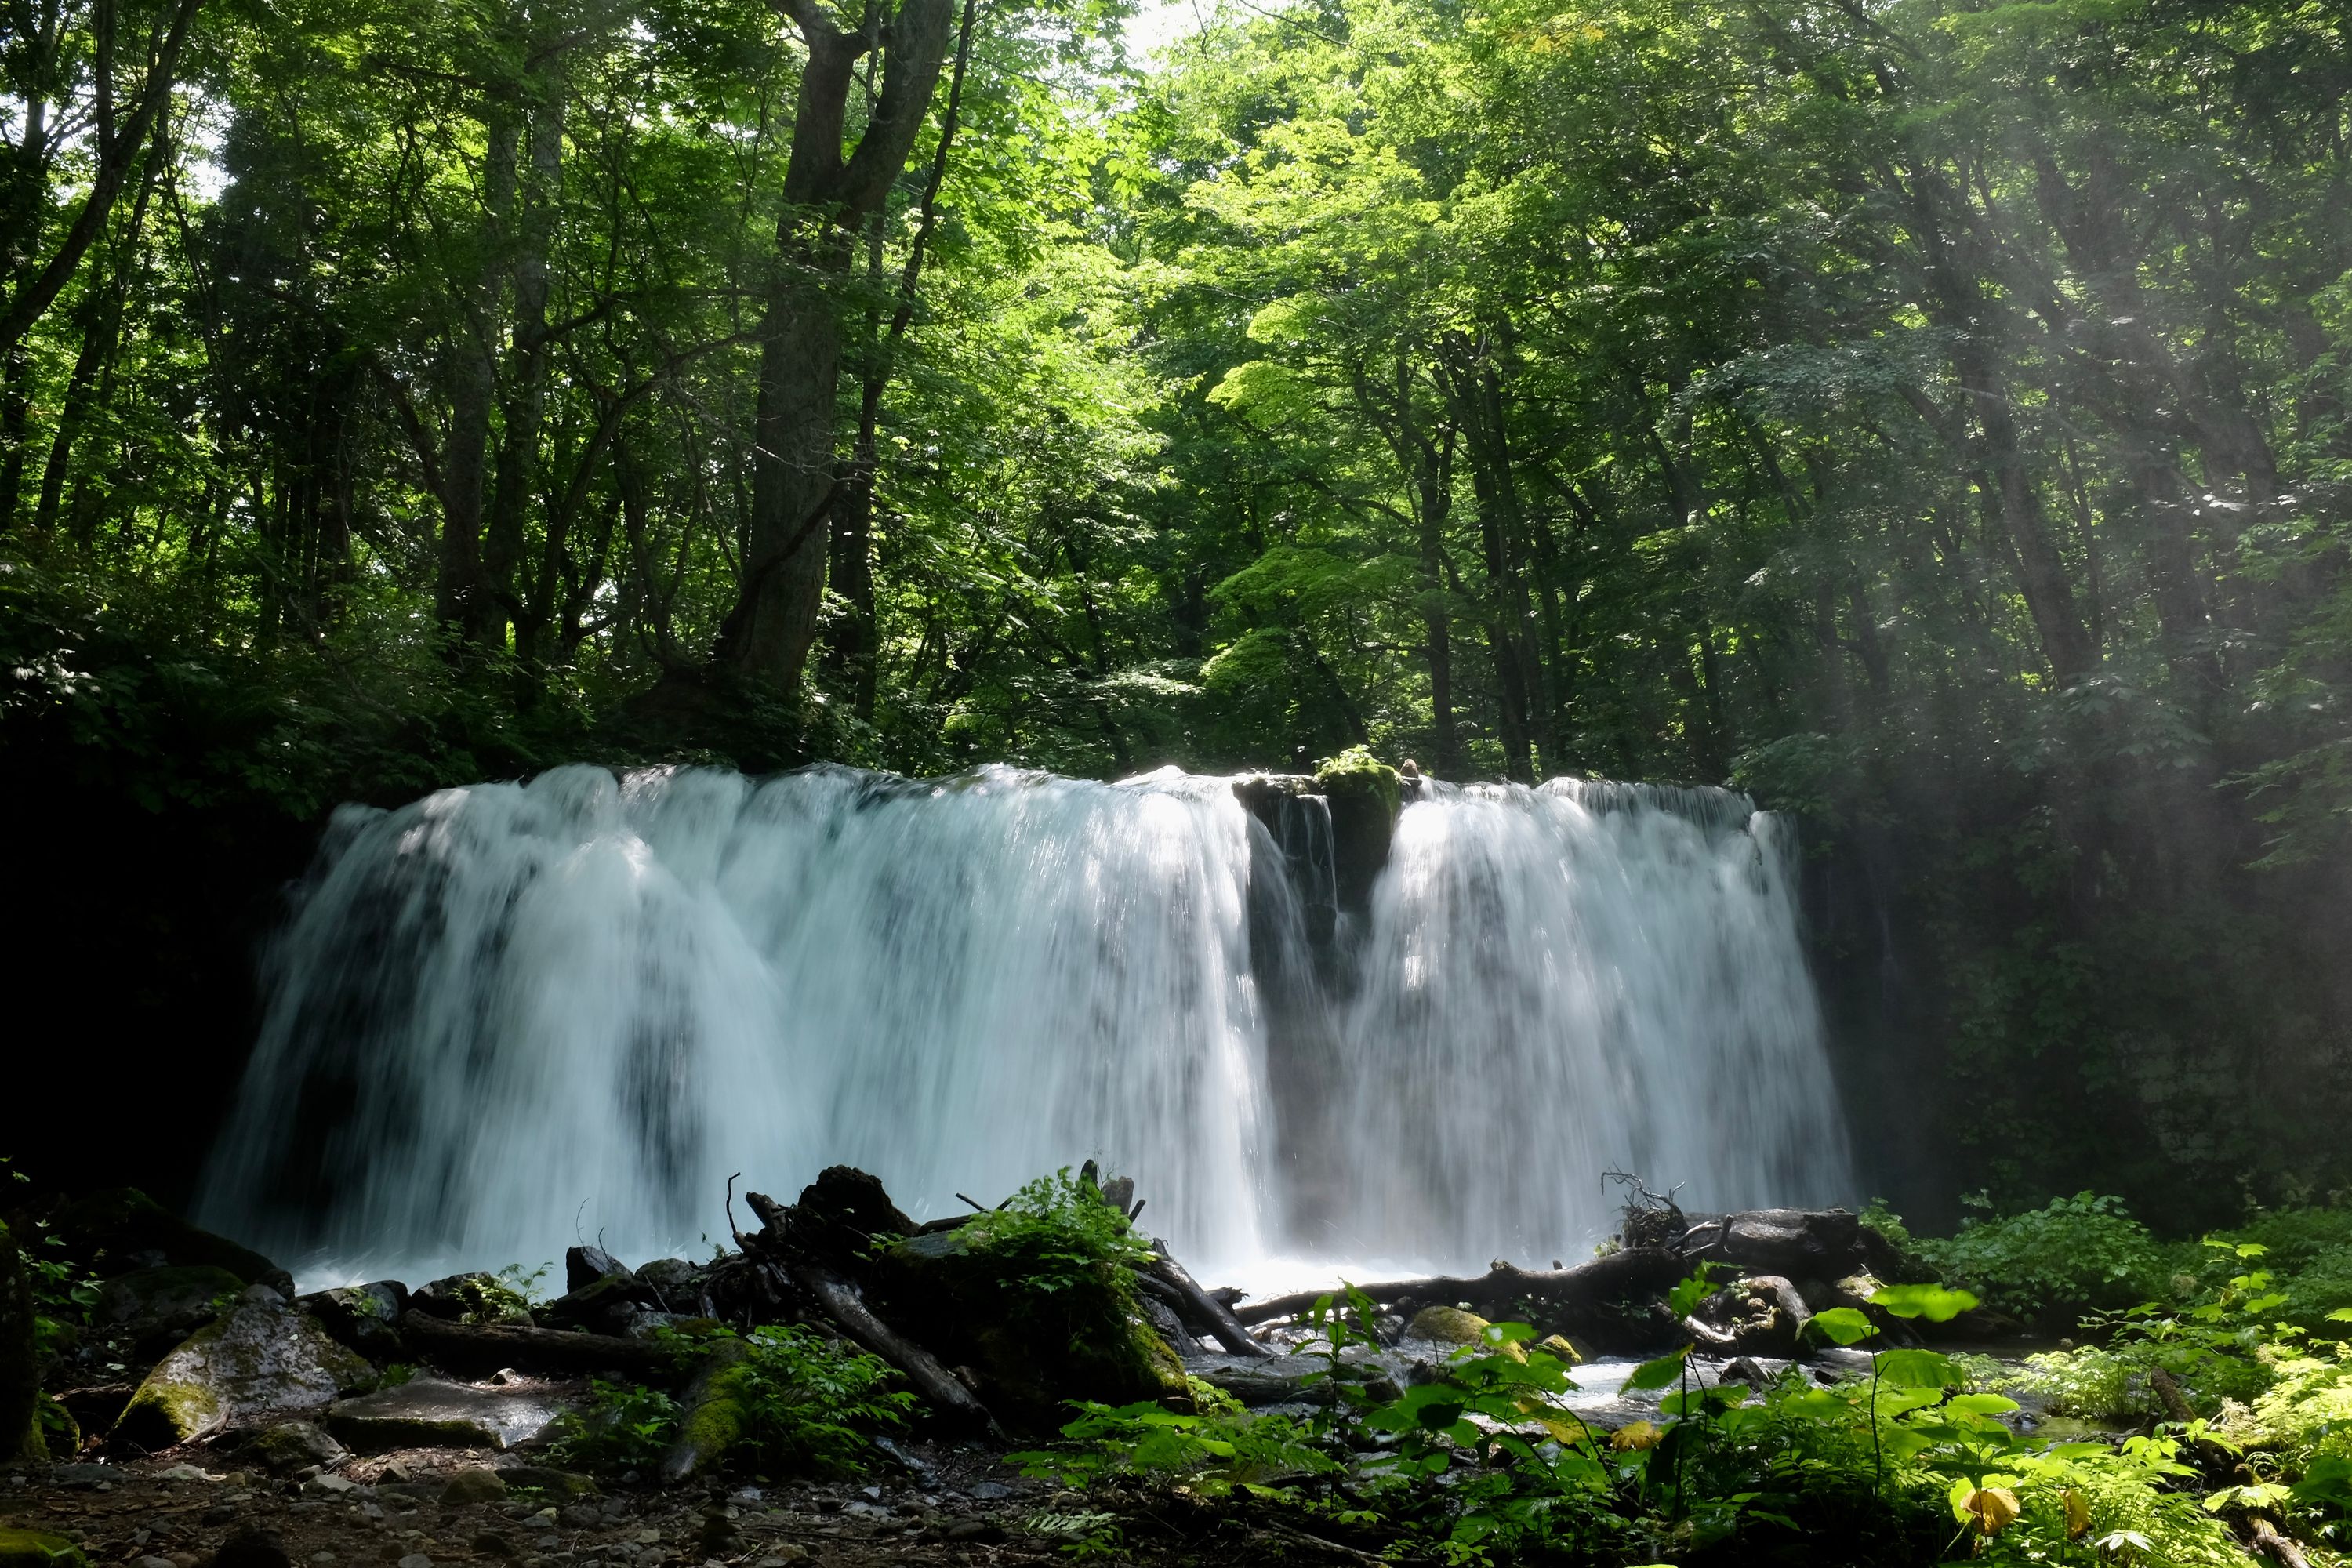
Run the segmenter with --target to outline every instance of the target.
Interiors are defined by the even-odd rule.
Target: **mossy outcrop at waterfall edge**
[[[1314,778],[1316,787],[1326,798],[1330,815],[1337,892],[1341,907],[1359,911],[1369,910],[1372,887],[1388,861],[1393,831],[1402,801],[1402,783],[1396,770],[1373,757],[1367,748],[1357,745],[1318,763]]]

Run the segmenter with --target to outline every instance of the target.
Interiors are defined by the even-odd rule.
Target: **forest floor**
[[[157,1568],[431,1568],[446,1563],[509,1563],[524,1568],[653,1568],[715,1563],[745,1568],[786,1568],[789,1563],[992,1565],[1056,1562],[1092,1503],[1024,1479],[979,1447],[908,1442],[915,1476],[774,1484],[710,1483],[667,1489],[608,1484],[598,1493],[567,1499],[520,1484],[479,1500],[457,1500],[470,1489],[497,1493],[509,1475],[528,1474],[516,1458],[424,1449],[375,1456],[303,1483],[205,1467],[194,1447],[120,1464],[61,1466],[47,1475],[0,1476],[0,1525],[62,1536],[79,1546],[90,1563]],[[1119,1553],[1123,1561],[1165,1563],[1244,1549],[1247,1531],[1235,1519],[1210,1520],[1199,1539],[1162,1533]]]

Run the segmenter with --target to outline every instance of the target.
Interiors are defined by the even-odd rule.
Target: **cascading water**
[[[933,784],[823,767],[756,783],[721,771],[571,768],[532,781],[445,791],[394,813],[345,808],[270,959],[267,1020],[239,1100],[201,1188],[199,1217],[324,1277],[403,1276],[551,1257],[577,1238],[649,1257],[719,1232],[728,1178],[786,1194],[832,1162],[872,1169],[919,1218],[1092,1154],[1139,1176],[1156,1229],[1202,1267],[1251,1276],[1274,1256],[1482,1263],[1499,1249],[1564,1257],[1607,1226],[1596,1175],[1611,1163],[1681,1182],[1697,1203],[1811,1201],[1844,1195],[1845,1152],[1775,830],[1738,795],[1559,782],[1541,790],[1432,787],[1403,814],[1366,923],[1338,911],[1328,818],[1318,801],[1290,802],[1261,826],[1226,781],[1165,772],[1111,786],[997,767]]]

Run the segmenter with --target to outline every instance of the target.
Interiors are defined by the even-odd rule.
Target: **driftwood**
[[[762,1223],[760,1234],[738,1238],[750,1249],[754,1247],[858,1345],[897,1368],[938,1413],[949,1420],[1002,1436],[994,1420],[974,1394],[927,1350],[889,1328],[867,1307],[856,1285],[822,1256],[812,1252],[794,1220],[797,1212],[760,1193],[747,1193],[746,1201]]]
[[[1154,1258],[1142,1277],[1167,1288],[1177,1299],[1171,1303],[1189,1326],[1210,1334],[1231,1353],[1254,1358],[1273,1356],[1274,1352],[1255,1340],[1232,1309],[1206,1292],[1171,1254],[1163,1241],[1153,1240]]]
[[[399,1321],[405,1342],[425,1358],[451,1370],[526,1367],[566,1373],[613,1371],[656,1380],[676,1375],[679,1363],[675,1352],[648,1342],[605,1335],[503,1325],[474,1325],[445,1321],[411,1310]]]
[[[941,1415],[1003,1437],[992,1417],[972,1392],[956,1378],[931,1353],[889,1329],[866,1306],[854,1283],[813,1266],[794,1270],[800,1284],[854,1342],[898,1369]]]
[[[1429,1278],[1354,1287],[1376,1303],[1388,1304],[1409,1299],[1425,1302],[1469,1302],[1503,1308],[1522,1301],[1541,1302],[1561,1310],[1612,1314],[1620,1303],[1654,1300],[1690,1272],[1691,1265],[1679,1255],[1663,1248],[1633,1247],[1571,1268],[1549,1271],[1528,1270],[1500,1262],[1483,1276],[1472,1278]],[[1345,1296],[1343,1288],[1295,1293],[1238,1307],[1233,1314],[1240,1324],[1253,1325],[1297,1316],[1311,1309],[1323,1295]]]

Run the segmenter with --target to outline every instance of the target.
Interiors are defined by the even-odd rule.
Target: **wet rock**
[[[65,1242],[68,1255],[103,1275],[124,1272],[124,1266],[142,1253],[153,1253],[155,1266],[215,1266],[247,1283],[268,1285],[290,1300],[294,1290],[292,1277],[262,1255],[180,1218],[135,1188],[123,1187],[91,1194],[64,1206],[53,1218],[54,1232]]]
[[[1314,778],[1318,789],[1327,799],[1332,824],[1334,873],[1340,908],[1359,913],[1369,910],[1373,885],[1388,861],[1402,796],[1399,774],[1359,748],[1321,763]]]
[[[439,1500],[445,1508],[504,1501],[508,1492],[508,1481],[499,1472],[486,1468],[472,1468],[459,1471],[451,1478],[441,1491]]]
[[[299,1302],[338,1342],[379,1363],[402,1358],[405,1352],[395,1325],[407,1306],[408,1291],[399,1281],[381,1281],[318,1292],[299,1299]]]
[[[269,1411],[310,1409],[328,1405],[341,1390],[368,1385],[374,1378],[373,1369],[267,1286],[253,1286],[226,1314],[191,1336],[150,1371],[114,1426],[117,1436],[149,1450],[172,1446],[234,1419]]]
[[[1430,1306],[1423,1309],[1412,1317],[1406,1331],[1409,1337],[1451,1345],[1483,1345],[1485,1331],[1490,1325],[1487,1320],[1462,1309],[1447,1306]]]
[[[87,1561],[79,1548],[64,1538],[32,1530],[0,1527],[0,1568],[87,1568]]]
[[[567,1249],[565,1260],[567,1291],[574,1291],[601,1279],[616,1277],[634,1279],[632,1272],[614,1257],[598,1246],[576,1246]]]
[[[656,1298],[654,1290],[624,1269],[617,1273],[593,1278],[531,1315],[541,1325],[552,1328],[583,1330],[602,1334],[625,1334],[639,1316],[648,1310]]]
[[[1686,1256],[1731,1263],[1752,1272],[1799,1278],[1832,1279],[1867,1270],[1873,1265],[1865,1237],[1877,1240],[1875,1232],[1865,1232],[1855,1214],[1847,1211],[1771,1209],[1734,1214],[1696,1226],[1685,1247]]]
[[[479,1389],[425,1377],[334,1405],[326,1413],[326,1430],[352,1449],[364,1454],[413,1447],[499,1450],[539,1436],[565,1407],[561,1402],[538,1394]]]
[[[666,1258],[650,1261],[635,1271],[637,1278],[652,1289],[669,1310],[685,1310],[696,1302],[708,1272],[704,1267],[678,1258]]]

